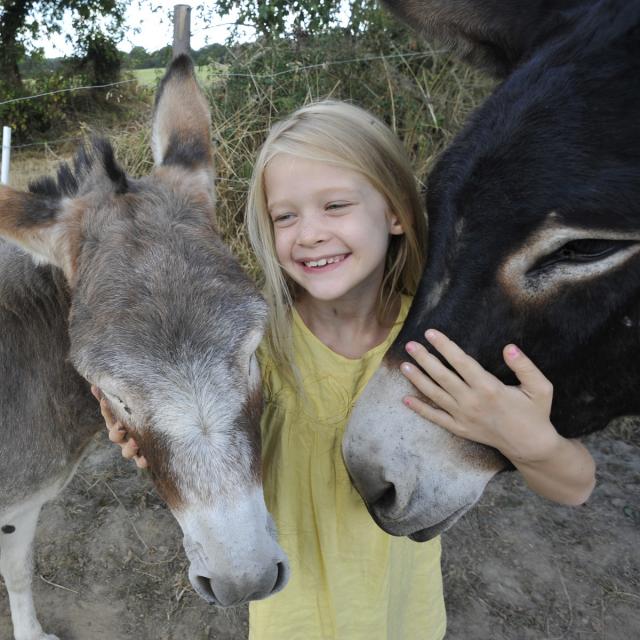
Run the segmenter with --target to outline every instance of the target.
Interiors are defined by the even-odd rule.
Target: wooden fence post
[[[3,129],[1,162],[0,179],[0,184],[9,184],[10,153],[11,151],[11,128],[4,125]]]
[[[183,54],[190,55],[190,18],[191,6],[179,4],[174,6],[174,15],[173,20],[174,24],[173,43],[173,58]]]

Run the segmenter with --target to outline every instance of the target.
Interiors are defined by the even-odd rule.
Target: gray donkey
[[[8,591],[16,640],[52,640],[54,636],[44,633],[36,617],[31,590],[33,540],[40,507],[58,494],[71,477],[90,439],[104,424],[90,390],[90,382],[100,387],[112,411],[135,437],[150,465],[155,485],[168,504],[183,530],[191,583],[198,594],[211,603],[226,606],[268,596],[284,587],[288,576],[287,558],[276,542],[273,524],[264,504],[261,483],[259,420],[261,409],[260,379],[254,352],[261,339],[268,313],[264,301],[221,241],[215,229],[213,163],[210,142],[210,116],[187,56],[178,56],[169,68],[156,97],[152,143],[156,169],[145,179],[132,179],[116,164],[110,144],[101,139],[76,154],[73,168],[61,166],[56,180],[43,178],[24,193],[0,186],[0,234],[9,242],[0,241],[0,569]]]

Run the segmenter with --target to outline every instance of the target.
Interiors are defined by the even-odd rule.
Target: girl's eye
[[[346,202],[331,202],[333,203],[328,203],[325,208],[326,210],[333,211],[343,209],[349,206],[350,203]]]
[[[289,223],[294,219],[294,215],[291,213],[282,213],[284,214],[279,214],[273,217],[273,224],[280,226],[285,225]]]

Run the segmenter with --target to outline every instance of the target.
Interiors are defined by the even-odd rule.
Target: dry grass
[[[236,52],[236,60],[225,69],[212,68],[205,90],[210,100],[213,124],[213,136],[216,143],[219,205],[217,214],[221,232],[235,254],[255,277],[257,270],[243,230],[243,209],[253,159],[271,124],[304,103],[327,97],[352,101],[370,110],[386,120],[402,139],[413,161],[417,178],[422,183],[436,157],[462,125],[469,113],[489,91],[492,83],[442,54],[418,46],[407,36],[401,46],[388,42],[382,50],[379,43],[355,42],[333,35],[333,41],[313,40],[300,43],[282,42],[266,46],[256,44]],[[91,118],[92,124],[79,123],[78,130],[68,132],[68,138],[84,139],[100,128],[112,140],[120,163],[134,176],[146,175],[152,166],[149,144],[150,132],[151,94],[140,92],[135,110],[130,105],[116,125],[110,115],[107,125],[100,123],[100,113]],[[12,164],[12,185],[23,189],[32,178],[54,172],[58,162],[71,158],[76,142],[66,140],[61,143],[27,147],[14,152]]]

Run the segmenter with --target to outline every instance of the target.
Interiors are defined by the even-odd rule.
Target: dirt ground
[[[444,537],[443,568],[449,625],[448,640],[629,640],[640,636],[640,424],[627,421],[586,440],[598,463],[598,485],[587,505],[576,508],[558,507],[531,494],[515,473],[503,474],[491,483],[480,504]],[[101,434],[66,491],[43,510],[37,540],[34,593],[43,627],[63,640],[239,640],[247,637],[247,609],[217,610],[202,602],[189,586],[179,527],[146,478],[119,457],[118,451]],[[2,588],[0,592],[0,640],[12,638],[7,596]]]

